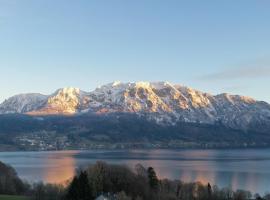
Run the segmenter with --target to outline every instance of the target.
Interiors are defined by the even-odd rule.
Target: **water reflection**
[[[74,151],[52,152],[26,152],[0,153],[0,160],[10,164],[14,167],[22,178],[35,181],[41,180],[52,183],[59,183],[65,181],[74,175],[75,168],[89,165],[94,163],[98,160],[103,160],[110,163],[123,164],[133,167],[137,164],[140,163],[146,167],[150,166],[154,167],[157,173],[160,178],[180,179],[185,182],[199,181],[205,184],[209,182],[214,185],[215,184],[221,187],[230,187],[234,189],[245,189],[254,192],[264,193],[270,190],[269,186],[270,184],[270,149],[252,149],[250,150],[149,150],[95,151]]]
[[[76,166],[76,164],[74,156],[77,153],[73,152],[75,153],[71,153],[54,156],[48,156],[46,161],[46,165],[50,167],[48,167],[44,169],[42,177],[44,182],[53,183],[63,183],[70,179],[74,175]]]

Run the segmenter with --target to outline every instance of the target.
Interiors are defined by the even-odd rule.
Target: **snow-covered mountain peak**
[[[66,87],[68,88],[63,88],[59,89],[52,95],[51,96],[48,101],[50,102],[48,103],[55,101],[53,100],[58,100],[63,102],[67,102],[73,100],[78,100],[80,93],[80,89],[78,88]]]
[[[121,81],[115,81],[111,84],[113,88],[114,87],[115,87],[121,84]]]
[[[135,82],[134,85],[134,87],[139,88],[150,88],[150,82],[140,81],[139,82]]]
[[[65,88],[61,88],[57,90],[56,91],[52,96],[59,95],[74,96],[78,95],[80,93],[80,89],[78,88],[71,87],[67,87]]]
[[[160,82],[152,82],[150,83],[153,88],[158,89],[162,89],[166,87],[173,87],[174,89],[175,86],[169,82],[167,81],[164,81]]]
[[[72,114],[76,113],[83,102],[86,95],[86,92],[81,91],[79,88],[68,87],[66,88],[62,88],[57,90],[54,94],[49,96],[47,100],[46,106],[39,110],[35,111],[34,111],[30,114]]]
[[[0,114],[15,113],[25,113],[35,115],[64,114],[73,114],[89,112],[96,113],[109,113],[116,112],[135,113],[141,116],[144,115],[149,119],[154,120],[158,123],[175,123],[179,121],[212,124],[218,121],[231,127],[244,127],[253,122],[262,123],[270,123],[270,105],[265,102],[260,102],[248,97],[236,95],[222,94],[216,96],[193,89],[185,86],[172,84],[168,82],[134,82],[122,83],[118,81],[96,88],[93,92],[86,92],[82,91],[78,88],[69,87],[60,89],[51,95],[29,94],[17,95],[8,99],[0,105]]]
[[[28,112],[35,109],[38,109],[44,105],[48,96],[37,93],[29,93],[27,94],[21,94],[13,96],[6,100],[1,104],[0,105],[0,112],[1,114],[16,113],[23,113]]]

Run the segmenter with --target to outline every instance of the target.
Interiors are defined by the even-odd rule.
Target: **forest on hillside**
[[[120,114],[96,115],[60,116],[40,117],[36,117],[24,115],[0,115],[0,151],[8,151],[12,150],[21,151],[60,150],[76,149],[77,150],[99,149],[146,148],[230,148],[263,147],[270,147],[270,136],[269,131],[263,129],[259,124],[258,128],[254,128],[247,131],[229,128],[220,123],[212,124],[188,123],[183,123],[179,122],[174,125],[161,125],[147,120],[136,115]]]

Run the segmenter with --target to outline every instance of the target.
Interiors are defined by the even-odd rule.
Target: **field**
[[[4,195],[0,195],[0,200],[29,200],[29,198],[28,197],[20,196],[16,196]]]

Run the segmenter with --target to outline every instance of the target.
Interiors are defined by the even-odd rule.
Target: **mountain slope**
[[[53,94],[47,97],[46,102],[43,107],[39,109],[35,109],[27,113],[27,114],[34,115],[43,115],[62,114],[75,114],[81,110],[79,109],[83,108],[83,106],[85,103],[86,92],[79,90],[81,89],[75,88],[65,88],[57,90],[54,94]]]
[[[77,88],[63,88],[58,90],[51,95],[45,95],[32,93],[26,94],[22,94],[14,96],[4,101],[0,106],[0,114],[11,114],[17,113],[24,114],[22,113],[33,115],[41,115],[64,114],[74,114],[78,112],[80,107],[84,104],[86,93]]]
[[[23,113],[26,113],[33,110],[37,110],[44,106],[46,102],[47,96],[45,95],[33,93],[28,93],[30,94],[26,94],[16,95],[6,100],[1,104],[0,105],[0,114]]]

